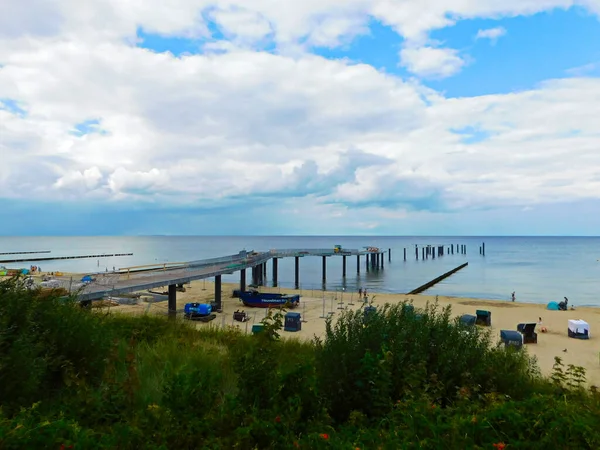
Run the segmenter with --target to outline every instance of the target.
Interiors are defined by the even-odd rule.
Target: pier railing
[[[299,249],[284,249],[280,250],[274,249],[270,250],[270,254],[274,257],[281,257],[304,256],[319,256],[334,255],[338,254],[342,255],[347,254],[355,254],[362,253],[357,249],[340,249],[337,253],[333,248],[319,249],[312,249],[303,248]]]
[[[238,254],[221,257],[191,261],[186,264],[186,267],[191,268],[195,268],[205,266],[219,265],[224,264],[238,262],[243,261],[252,255],[246,251],[240,251]]]

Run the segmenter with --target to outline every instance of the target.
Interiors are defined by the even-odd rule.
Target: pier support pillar
[[[263,270],[262,275],[263,281],[263,285],[265,280],[266,282],[267,277],[267,264],[265,261],[262,266]]]
[[[246,269],[242,269],[240,272],[240,290],[243,292],[247,291],[246,290]]]
[[[391,262],[391,248],[389,248],[388,251],[388,261]]]
[[[482,245],[482,255],[485,256],[485,242],[483,242]]]
[[[426,258],[425,252],[425,248],[423,248],[422,251],[422,259],[425,260]]]
[[[454,254],[454,244],[451,244],[451,254]]]
[[[418,261],[419,257],[418,246],[415,246],[416,261],[417,259]]]
[[[370,256],[370,254],[367,254],[365,255],[366,259],[366,263],[365,265],[367,274],[369,272],[369,268],[370,260],[369,262]]]
[[[385,268],[384,267],[384,253],[381,253],[380,256],[381,269]]]
[[[432,247],[431,251],[432,257],[432,259],[435,259],[436,257],[436,249]],[[438,257],[439,255],[439,248],[437,249],[438,253]]]
[[[217,311],[222,309],[221,291],[222,291],[221,275],[217,275],[216,277],[215,275],[215,301]]]
[[[278,283],[278,260],[277,258],[273,258],[272,262],[273,278],[273,286],[276,287],[277,287]]]
[[[168,286],[168,314],[170,318],[175,318],[176,314],[177,305],[176,304],[176,286],[177,285],[173,284]]]
[[[403,257],[404,257],[404,261],[406,261],[407,258],[406,253],[406,248],[404,248]]]
[[[326,270],[327,258],[326,256],[322,256],[322,280],[324,284],[326,281]]]
[[[357,274],[360,274],[360,255],[357,255]]]
[[[346,276],[346,260],[347,256],[345,255],[343,255],[343,271],[342,275],[344,279]]]
[[[297,255],[295,258],[295,289],[299,289],[299,259],[300,259]]]

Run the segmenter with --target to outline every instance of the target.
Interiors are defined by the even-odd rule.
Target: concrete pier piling
[[[300,259],[297,255],[295,258],[295,289],[299,289],[299,259]]]
[[[217,311],[222,309],[222,300],[221,296],[222,288],[222,277],[221,275],[217,275],[216,277],[215,275],[215,301]]]
[[[170,318],[175,318],[176,314],[177,307],[176,302],[176,288],[177,288],[176,284],[171,284],[169,285],[168,286],[168,314]]]

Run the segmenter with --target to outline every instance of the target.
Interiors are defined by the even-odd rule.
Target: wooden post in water
[[[388,261],[391,262],[391,248],[389,248],[388,251]]]
[[[485,256],[485,242],[483,242],[482,245],[482,255]]]
[[[406,248],[404,248],[404,261],[406,261]]]
[[[416,244],[415,247],[416,260],[420,259],[419,258],[418,246]]]
[[[426,259],[425,248],[423,248],[422,251],[422,259],[424,260]]]

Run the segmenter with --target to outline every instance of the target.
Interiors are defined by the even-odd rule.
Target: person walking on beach
[[[362,297],[362,290],[363,292],[362,288],[359,288],[358,293],[359,291],[359,297]]]
[[[513,291],[511,295],[512,301],[513,302],[515,302],[516,298],[515,296],[515,292]]]

